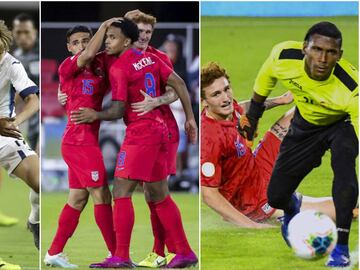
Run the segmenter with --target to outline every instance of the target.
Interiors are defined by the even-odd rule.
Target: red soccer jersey
[[[79,68],[77,65],[77,59],[80,54],[65,59],[60,66],[58,71],[61,88],[61,91],[68,95],[66,106],[65,106],[68,118],[68,122],[63,137],[63,144],[84,145],[93,145],[98,144],[98,136],[100,124],[100,120],[89,124],[74,124],[70,119],[70,112],[77,110],[81,107],[87,107],[92,108],[98,111],[102,109],[102,101],[105,94],[109,87],[106,70],[108,69],[111,63],[111,58],[103,52],[97,54],[89,67]]]
[[[169,105],[163,105],[159,107],[161,108],[160,109],[163,114],[164,119],[167,125],[169,132],[169,142],[172,143],[178,143],[179,141],[179,131],[177,123],[175,118],[171,110]],[[171,61],[169,57],[163,52],[150,46],[147,47],[146,51],[155,55],[159,58],[165,63],[173,70],[173,66]],[[161,94],[164,94],[166,91],[166,84],[162,84],[160,90]]]
[[[144,52],[131,48],[121,55],[114,64],[110,67],[110,80],[112,92],[112,100],[123,101],[127,104],[126,105],[124,117],[124,121],[126,125],[142,119],[149,119],[164,122],[164,118],[159,107],[139,117],[137,112],[133,112],[130,105],[131,103],[143,101],[145,97],[140,93],[140,89],[144,91],[149,95],[153,97],[161,95],[160,86],[167,81],[169,75],[174,71],[169,67],[156,56],[150,53]]]
[[[253,211],[257,204],[257,186],[258,172],[255,159],[250,148],[246,146],[245,141],[238,132],[236,126],[238,122],[238,118],[242,111],[238,105],[234,100],[234,106],[233,121],[221,121],[212,119],[207,117],[204,110],[201,116],[201,185],[209,187],[218,187],[221,194],[235,207],[245,215]]]

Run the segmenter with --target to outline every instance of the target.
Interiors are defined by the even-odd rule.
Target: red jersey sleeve
[[[159,64],[159,71],[161,83],[162,82],[166,84],[168,80],[168,78],[173,71],[167,64],[160,59],[161,58],[156,57]]]
[[[128,83],[127,76],[125,70],[121,67],[114,65],[110,70],[110,77],[109,75],[112,94],[112,100],[121,101],[127,102],[127,95]]]
[[[221,184],[221,177],[222,173],[221,158],[223,152],[222,149],[221,142],[218,138],[217,129],[216,127],[212,125],[212,128],[204,122],[206,122],[206,119],[204,119],[202,124],[201,141],[201,185],[209,187],[219,187]]]
[[[81,70],[78,66],[77,64],[77,60],[79,56],[82,53],[78,53],[78,54],[71,57],[66,58],[59,67],[58,71],[60,83],[61,84],[66,80],[74,76],[77,72]]]

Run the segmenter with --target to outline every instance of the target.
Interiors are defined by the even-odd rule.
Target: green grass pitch
[[[279,42],[287,40],[303,40],[307,29],[313,24],[320,21],[327,20],[335,23],[343,33],[343,57],[358,67],[358,17],[285,18],[202,17],[201,26],[201,65],[213,60],[225,67],[230,77],[236,100],[250,99],[252,92],[252,87],[258,71],[274,45]],[[309,270],[326,269],[324,265],[326,259],[314,261],[305,261],[295,257],[282,240],[279,228],[264,230],[239,229],[222,221],[220,217],[202,203],[201,208],[201,267],[206,270],[217,269],[272,270]],[[309,196],[331,196],[331,184],[333,175],[330,166],[330,156],[328,152],[324,157],[322,165],[307,176],[300,186],[299,191]],[[291,106],[281,107],[266,112],[260,122],[259,137]],[[358,221],[353,221],[350,243],[350,248],[357,257],[358,249]],[[279,95],[286,90],[280,84],[271,96]],[[351,268],[358,269],[358,263]]]
[[[23,270],[32,270],[39,269],[39,253],[33,242],[33,237],[26,227],[27,220],[30,212],[29,189],[25,184],[25,183],[18,179],[11,179],[2,168],[0,172],[2,174],[3,180],[0,191],[0,210],[5,214],[10,215],[19,219],[19,223],[11,227],[0,227],[0,257],[7,262],[20,265]]]
[[[95,222],[93,214],[93,206],[90,198],[88,205],[83,212],[77,229],[72,237],[68,242],[64,250],[72,263],[79,265],[79,269],[89,269],[88,264],[103,260],[107,255],[107,249]],[[149,211],[144,199],[143,193],[135,193],[133,197],[133,202],[135,210],[135,224],[131,241],[130,254],[133,261],[137,262],[144,258],[151,250],[153,242],[153,238],[149,216]],[[61,210],[66,202],[67,193],[42,193],[42,259],[49,247],[57,227],[57,220]],[[185,230],[190,244],[196,254],[199,254],[199,224],[198,220],[199,212],[199,205],[198,194],[178,193],[173,193],[172,196],[180,209]],[[42,269],[53,269],[45,266],[42,262]]]

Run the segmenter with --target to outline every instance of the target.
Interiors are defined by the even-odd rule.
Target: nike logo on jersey
[[[146,57],[141,59],[137,62],[132,64],[136,71],[138,71],[145,67],[150,65],[155,64],[150,57]]]
[[[20,62],[19,61],[15,61],[11,63],[13,64],[11,65],[16,64],[20,64]]]

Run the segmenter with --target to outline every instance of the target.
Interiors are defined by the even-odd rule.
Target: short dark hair
[[[93,32],[92,31],[89,27],[82,25],[77,25],[71,28],[67,31],[66,36],[67,42],[69,42],[70,38],[70,36],[76,33],[82,32],[86,33],[90,33],[89,34],[91,38],[93,36]]]
[[[132,43],[138,40],[139,34],[138,28],[136,24],[132,21],[128,19],[124,18],[122,20],[116,21],[111,24],[111,26],[117,27],[121,29],[122,32],[126,37],[131,39],[131,43]]]
[[[335,24],[334,24],[330,22],[324,21],[315,24],[309,29],[305,36],[304,40],[308,42],[310,41],[311,37],[315,34],[323,35],[324,36],[333,38],[339,41],[340,49],[342,45],[342,34]]]
[[[30,21],[35,28],[36,24],[33,18],[30,14],[26,13],[21,13],[17,15],[16,15],[13,20],[13,25],[15,21],[24,22]]]

